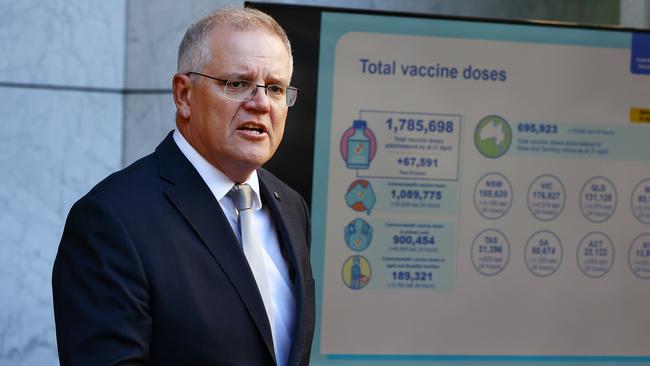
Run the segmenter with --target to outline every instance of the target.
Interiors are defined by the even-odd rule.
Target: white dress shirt
[[[255,170],[244,183],[249,184],[253,192],[253,226],[255,231],[261,239],[263,260],[271,299],[263,299],[271,327],[277,362],[279,366],[287,365],[295,323],[295,298],[293,292],[293,287],[289,274],[288,264],[282,254],[276,229],[268,207],[262,206],[258,176]],[[195,168],[214,196],[219,203],[233,231],[241,243],[241,239],[237,224],[237,211],[232,201],[227,195],[235,183],[218,169],[211,164],[191,146],[177,129],[173,133],[173,139],[183,154]]]

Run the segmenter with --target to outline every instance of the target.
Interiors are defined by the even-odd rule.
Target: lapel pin
[[[279,194],[277,192],[273,192],[275,198],[279,201],[281,201]]]

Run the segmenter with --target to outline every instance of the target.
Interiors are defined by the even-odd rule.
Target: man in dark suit
[[[299,194],[260,167],[274,154],[282,138],[288,109],[295,101],[297,90],[289,87],[292,71],[291,47],[283,30],[272,18],[254,9],[220,9],[195,22],[187,31],[179,49],[178,73],[173,77],[173,94],[176,107],[176,130],[169,134],[153,153],[103,180],[71,208],[53,269],[54,308],[61,365],[308,365],[314,324],[314,288],[309,259],[310,238],[308,208]]]

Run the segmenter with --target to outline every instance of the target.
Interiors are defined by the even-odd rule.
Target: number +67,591
[[[386,125],[388,130],[396,133],[401,131],[416,132],[422,132],[423,134],[432,133],[454,133],[454,124],[452,121],[436,120],[431,120],[427,121],[422,119],[404,118],[398,118],[395,122],[393,118],[386,119]]]
[[[438,167],[438,158],[432,158],[422,157],[418,158],[414,157],[401,157],[397,159],[397,164],[404,167],[421,168]]]

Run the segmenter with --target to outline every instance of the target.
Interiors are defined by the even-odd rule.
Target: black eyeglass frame
[[[228,98],[237,101],[250,101],[255,95],[258,88],[262,88],[265,90],[265,94],[268,95],[268,87],[273,86],[280,87],[285,89],[285,104],[290,107],[294,105],[298,95],[299,89],[295,87],[291,86],[286,86],[274,84],[262,85],[257,84],[249,80],[233,79],[223,79],[208,75],[197,72],[188,72],[183,74],[189,76],[193,74],[215,80],[220,82],[226,85],[230,82],[238,81],[251,83],[257,87],[254,90],[247,99],[240,100],[236,99]],[[295,97],[290,105],[289,102],[287,90],[291,90],[295,91]]]

